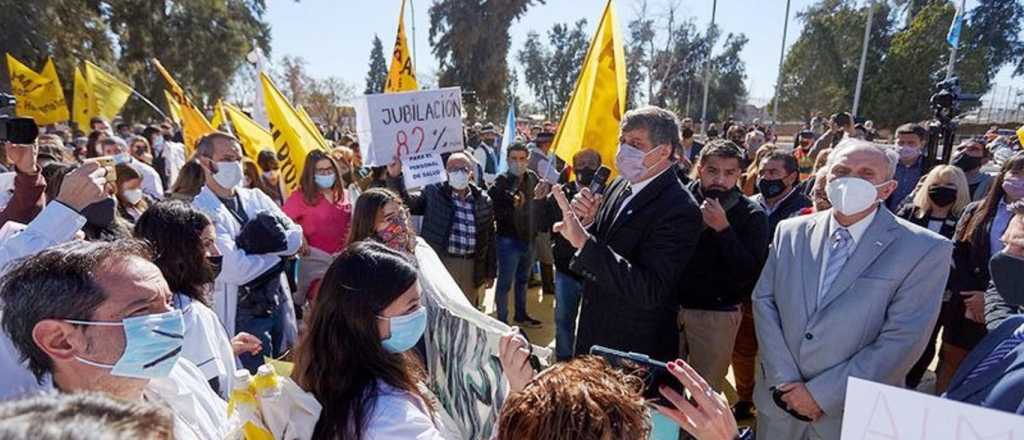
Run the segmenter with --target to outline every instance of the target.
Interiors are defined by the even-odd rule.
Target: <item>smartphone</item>
[[[660,405],[670,407],[674,406],[662,396],[659,390],[661,386],[665,386],[676,391],[681,395],[688,398],[685,388],[682,383],[669,372],[666,363],[653,359],[643,354],[620,351],[597,345],[590,349],[590,354],[602,357],[612,366],[623,370],[640,378],[644,381],[643,397]]]
[[[116,165],[123,164],[128,162],[126,155],[119,155],[112,156],[102,156],[89,159],[86,159],[85,162],[97,162],[101,167],[106,168],[106,174],[105,176],[108,182],[116,181],[117,177],[116,170]]]

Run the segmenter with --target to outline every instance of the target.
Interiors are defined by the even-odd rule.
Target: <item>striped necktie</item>
[[[839,228],[834,232],[830,238],[830,250],[829,255],[825,269],[825,274],[818,293],[819,302],[829,290],[832,285],[837,278],[850,255],[853,243],[852,236],[846,228]]]
[[[1024,342],[1024,325],[1017,328],[1011,336],[1001,342],[980,362],[971,370],[964,382],[967,383],[981,375],[999,363],[1016,348]]]

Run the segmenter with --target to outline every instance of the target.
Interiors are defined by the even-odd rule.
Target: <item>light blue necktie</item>
[[[836,279],[850,256],[853,242],[852,237],[848,230],[844,228],[838,228],[831,236],[829,240],[830,252],[825,268],[825,274],[818,293],[818,303],[825,296]]]

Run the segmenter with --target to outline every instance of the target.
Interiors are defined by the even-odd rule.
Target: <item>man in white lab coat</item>
[[[242,151],[237,139],[227,133],[215,132],[203,137],[197,144],[195,153],[206,174],[206,183],[193,202],[193,206],[206,214],[215,225],[217,247],[223,255],[222,269],[214,285],[214,309],[229,335],[243,331],[261,338],[263,352],[255,356],[245,352],[239,356],[242,365],[253,371],[263,362],[263,356],[279,357],[297,341],[297,328],[293,302],[282,268],[282,258],[296,254],[302,243],[302,229],[288,218],[270,198],[259,190],[241,187],[242,177]],[[286,248],[271,253],[249,254],[235,243],[243,226],[261,213],[275,215],[285,226]],[[281,286],[268,289],[268,279],[277,280]]]
[[[14,264],[3,278],[0,299],[4,305],[3,328],[37,380],[51,378],[56,388],[67,393],[86,391],[103,392],[128,401],[144,400],[168,407],[174,415],[175,439],[223,439],[228,429],[226,403],[213,392],[196,366],[180,356],[184,335],[184,322],[180,311],[170,308],[171,292],[159,269],[150,262],[152,255],[145,243],[134,240],[121,240],[114,242],[71,242],[45,250]]]
[[[104,155],[113,156],[120,156],[125,163],[132,168],[142,176],[142,189],[145,194],[157,200],[164,198],[164,187],[159,174],[153,167],[134,158],[130,153],[127,145],[125,141],[118,137],[109,137],[101,141],[101,143]]]

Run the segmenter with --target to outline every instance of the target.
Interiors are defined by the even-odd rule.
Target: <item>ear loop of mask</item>
[[[78,320],[66,319],[63,321],[71,324],[82,325],[106,326],[109,327],[124,326],[123,322],[92,321]],[[77,355],[72,355],[76,360],[84,364],[99,368],[110,369],[114,368],[116,364],[107,364],[88,360]]]

